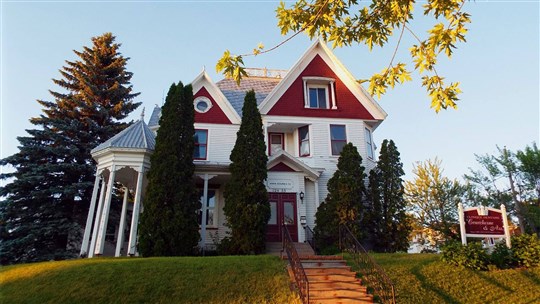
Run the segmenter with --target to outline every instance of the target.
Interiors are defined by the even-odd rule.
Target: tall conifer
[[[226,242],[230,244],[230,253],[243,254],[262,253],[265,248],[265,240],[266,226],[270,216],[270,208],[268,200],[268,194],[264,182],[267,177],[267,162],[266,147],[264,139],[261,116],[256,103],[255,93],[252,89],[246,95],[242,112],[242,120],[235,144],[230,157],[231,163],[230,167],[231,179],[226,186],[224,195],[226,201],[224,210],[230,230],[230,234]]]
[[[77,243],[81,240],[78,234],[86,217],[94,180],[95,164],[90,155],[91,150],[123,129],[127,124],[119,122],[140,105],[132,100],[140,93],[133,93],[131,83],[132,74],[125,69],[129,58],[123,57],[119,51],[120,44],[115,43],[115,37],[109,32],[92,39],[92,47],[83,47],[83,51],[74,51],[78,58],[74,61],[66,61],[66,65],[60,71],[62,78],[53,80],[63,91],[50,91],[55,101],[37,100],[43,107],[43,114],[29,121],[38,128],[27,130],[28,136],[18,137],[20,151],[0,161],[0,166],[11,165],[16,171],[0,175],[1,179],[15,179],[0,190],[0,195],[6,198],[0,204],[0,256],[3,264],[67,258],[75,255]]]
[[[336,246],[338,241],[339,233],[339,226],[344,225],[348,227],[357,239],[361,240],[363,227],[361,227],[361,221],[363,214],[363,199],[365,190],[364,181],[365,175],[361,157],[356,148],[352,143],[348,143],[344,147],[338,160],[337,169],[327,185],[328,190],[328,194],[325,200],[319,207],[316,214],[316,225],[314,230],[315,236],[315,242],[320,249]]]
[[[370,231],[370,238],[376,251],[387,252],[406,251],[408,248],[408,238],[411,231],[411,223],[405,211],[407,205],[404,196],[404,186],[402,176],[404,175],[403,166],[400,160],[400,155],[397,148],[392,140],[384,140],[381,148],[378,162],[376,168],[370,172],[369,187],[369,199],[371,203],[367,216],[368,224]]]
[[[196,211],[201,207],[194,181],[194,166],[193,161],[194,139],[194,119],[193,94],[191,85],[184,86],[180,81],[177,85],[173,84],[170,88],[163,108],[160,123],[160,127],[157,133],[155,150],[151,157],[151,168],[148,174],[148,183],[144,206],[144,211],[141,216],[139,235],[139,249],[143,256],[174,256],[194,254],[199,238],[197,215]]]

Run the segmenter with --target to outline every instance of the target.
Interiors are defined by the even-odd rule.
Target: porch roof
[[[285,163],[287,165],[292,168],[304,173],[307,177],[313,180],[317,180],[321,174],[325,170],[322,168],[313,168],[296,158],[287,152],[283,150],[270,157],[266,167],[269,169],[281,162]]]

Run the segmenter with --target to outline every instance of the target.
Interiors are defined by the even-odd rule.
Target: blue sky
[[[34,128],[27,120],[40,114],[41,109],[36,99],[53,100],[47,90],[59,90],[50,79],[60,77],[58,71],[66,60],[76,60],[73,52],[91,44],[90,38],[111,31],[122,45],[121,52],[130,59],[127,69],[134,73],[132,83],[147,113],[157,104],[161,103],[164,94],[172,82],[181,81],[188,84],[205,67],[215,82],[223,77],[215,73],[215,64],[226,48],[235,53],[249,52],[261,42],[270,47],[283,39],[276,25],[275,12],[278,1],[1,1],[1,66],[0,159],[17,152],[17,136],[26,136],[25,129]],[[468,167],[477,167],[474,154],[495,153],[497,144],[516,151],[539,139],[539,69],[539,26],[539,1],[477,1],[466,3],[464,9],[473,15],[466,44],[460,44],[451,60],[441,60],[437,70],[450,81],[460,81],[463,92],[458,111],[451,110],[437,114],[430,109],[427,95],[417,79],[393,90],[381,98],[380,103],[390,116],[374,133],[374,140],[379,146],[384,138],[394,139],[401,154],[407,179],[411,177],[412,163],[436,157],[442,160],[446,175],[457,178],[468,172]],[[368,51],[364,46],[336,49],[335,53],[356,78],[367,78],[387,65],[395,44],[392,40],[387,48]],[[291,67],[312,42],[303,34],[273,52],[245,60],[247,66],[286,69]],[[408,43],[413,41],[406,35],[396,59],[408,63]],[[422,37],[428,25],[420,15],[411,25]],[[143,107],[129,117],[137,120]]]

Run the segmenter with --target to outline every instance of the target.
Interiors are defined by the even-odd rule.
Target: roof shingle
[[[122,131],[103,143],[94,148],[91,152],[92,154],[103,150],[109,148],[129,148],[140,149],[155,150],[155,135],[149,128],[142,119],[137,121]]]

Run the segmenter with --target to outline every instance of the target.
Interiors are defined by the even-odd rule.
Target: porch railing
[[[339,230],[339,245],[341,250],[350,254],[353,262],[362,276],[362,283],[373,290],[374,296],[378,297],[380,302],[386,304],[395,304],[395,288],[391,280],[380,266],[369,256],[364,248],[346,226],[341,226]]]
[[[315,252],[316,254],[316,251],[314,239],[314,233],[312,229],[307,225],[303,228],[305,228],[305,237],[306,241],[311,247]]]
[[[286,225],[282,225],[282,230],[283,250],[286,252],[290,266],[294,276],[296,285],[300,294],[301,299],[304,304],[309,304],[309,282],[306,275],[300,259],[297,252],[287,227]]]

